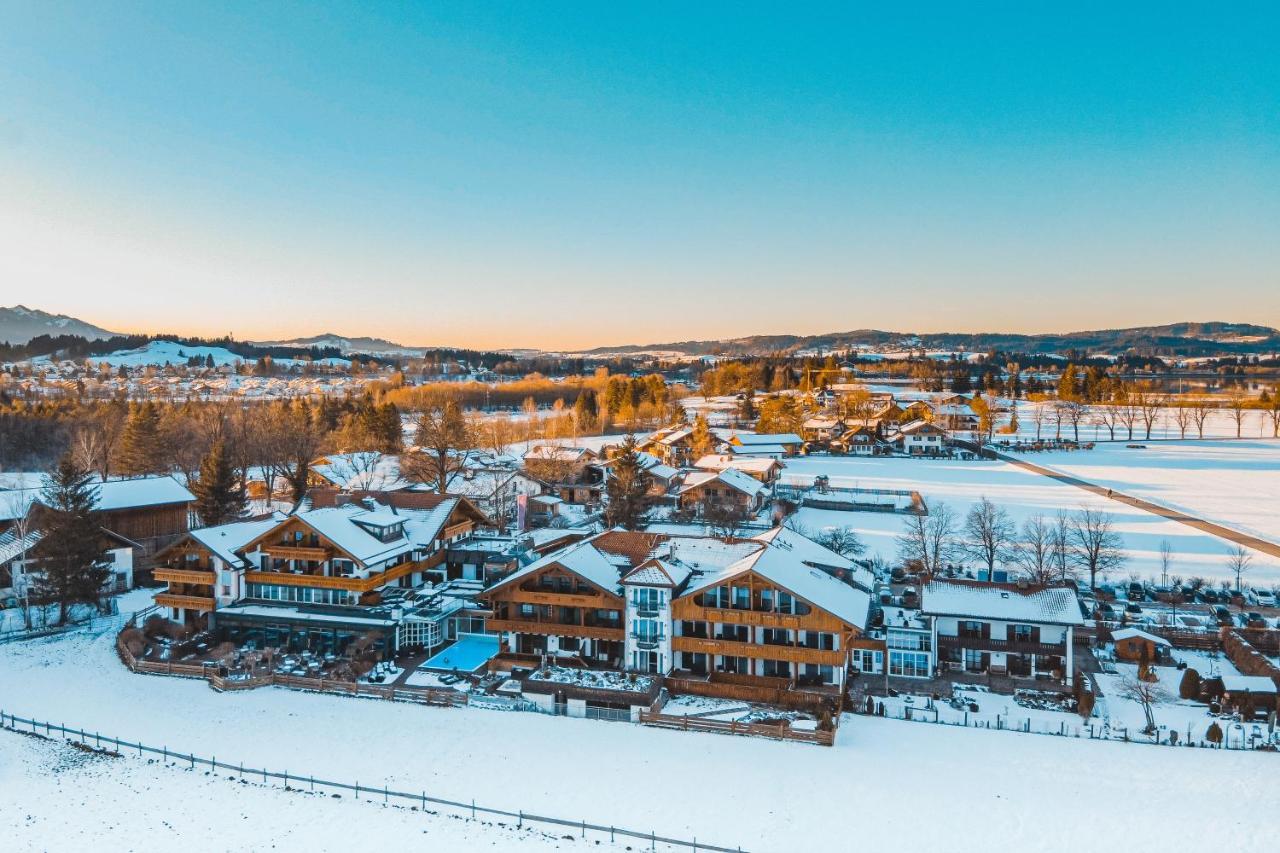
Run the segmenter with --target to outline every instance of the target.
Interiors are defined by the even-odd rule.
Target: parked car
[[[903,590],[902,597],[903,605],[907,607],[914,607],[918,606],[918,596],[914,587],[908,586]]]
[[[1222,605],[1218,605],[1213,608],[1213,615],[1217,620],[1219,625],[1233,625],[1234,623],[1228,608]]]
[[[1253,592],[1256,604],[1263,607],[1272,607],[1276,606],[1276,597],[1274,592],[1270,590],[1257,588],[1253,588]]]
[[[1267,628],[1267,622],[1260,613],[1251,611],[1244,615],[1246,622],[1245,627],[1252,628]]]
[[[1136,601],[1131,601],[1125,605],[1124,612],[1132,616],[1141,615],[1143,611],[1140,605]]]
[[[1216,604],[1219,600],[1217,593],[1214,590],[1207,587],[1204,587],[1199,590],[1198,598],[1202,603],[1211,604]]]
[[[1143,601],[1146,597],[1146,592],[1144,586],[1139,582],[1131,582],[1127,588],[1127,596],[1129,601]]]
[[[1107,602],[1102,602],[1097,605],[1096,615],[1095,618],[1110,621],[1114,621],[1118,619],[1118,613],[1115,607],[1111,604]]]
[[[1196,593],[1195,589],[1189,586],[1184,586],[1180,588],[1180,595],[1183,603],[1193,603],[1196,599]]]

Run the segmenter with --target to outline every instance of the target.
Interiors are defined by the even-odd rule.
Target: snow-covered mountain
[[[172,341],[156,340],[138,349],[117,351],[106,355],[90,357],[88,360],[95,364],[106,364],[112,367],[124,366],[129,367],[185,365],[192,356],[205,360],[212,358],[214,366],[234,365],[238,362],[256,363],[257,359],[244,357],[222,347],[212,346],[188,345]],[[350,367],[350,360],[341,358],[325,358],[314,362],[322,365]],[[296,359],[280,358],[273,360],[278,367],[290,367],[303,362]],[[48,360],[46,356],[37,360]]]
[[[66,315],[57,315],[34,309],[30,309],[22,305],[18,305],[11,307],[0,307],[0,341],[15,344],[23,344],[40,335],[76,335],[90,339],[102,339],[112,337],[115,333]]]
[[[345,353],[350,353],[381,356],[399,356],[420,357],[427,348],[405,346],[385,339],[369,337],[346,337],[330,333],[325,333],[319,335],[274,341],[254,341],[258,345],[263,346],[336,348]]]

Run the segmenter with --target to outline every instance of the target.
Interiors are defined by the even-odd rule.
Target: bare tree
[[[1134,390],[1129,386],[1123,385],[1117,388],[1116,403],[1118,418],[1127,431],[1127,438],[1131,441],[1134,437],[1134,431],[1141,417],[1141,408],[1136,400]]]
[[[912,515],[906,520],[903,531],[898,540],[900,552],[903,559],[918,562],[924,570],[932,574],[939,572],[954,552],[956,524],[952,510],[947,504],[940,502],[929,505],[928,515]]]
[[[1023,525],[1021,538],[1012,553],[1013,559],[1032,583],[1039,585],[1048,585],[1053,581],[1055,569],[1052,558],[1052,524],[1040,513],[1026,520]]]
[[[1251,567],[1253,560],[1253,554],[1243,546],[1237,546],[1228,553],[1227,566],[1229,570],[1235,577],[1235,591],[1239,594],[1240,610],[1244,609],[1244,595],[1242,583],[1242,577]]]
[[[1043,399],[1038,399],[1032,402],[1031,415],[1031,421],[1035,424],[1036,430],[1035,437],[1037,442],[1041,440],[1042,433],[1042,429],[1047,417],[1047,410]]]
[[[963,526],[961,548],[965,555],[986,565],[988,581],[994,581],[994,574],[997,563],[1007,559],[1016,541],[1017,529],[1005,510],[997,506],[984,496],[968,512]]]
[[[438,493],[446,493],[451,482],[466,468],[469,458],[478,447],[477,432],[465,417],[457,400],[446,394],[436,394],[425,400],[423,409],[418,416],[413,448],[402,457],[401,468],[409,478],[429,485]]]
[[[702,520],[707,526],[711,535],[718,538],[731,538],[738,535],[749,518],[749,513],[745,507],[731,501],[723,502],[713,500],[708,498],[703,500],[699,507],[699,513]]]
[[[835,553],[845,557],[855,557],[865,552],[866,547],[851,526],[829,528],[816,537],[807,537]]]
[[[1243,392],[1236,390],[1231,392],[1228,399],[1228,407],[1230,411],[1236,427],[1236,437],[1241,439],[1243,422],[1248,409],[1250,405],[1250,402]]]
[[[1071,518],[1069,529],[1071,553],[1074,560],[1088,574],[1091,588],[1096,594],[1097,578],[1124,564],[1123,539],[1113,528],[1113,519],[1109,514],[1086,506],[1077,511]]]
[[[1208,401],[1202,398],[1196,398],[1189,402],[1188,407],[1191,411],[1192,420],[1196,426],[1198,438],[1203,439],[1205,431],[1205,425],[1213,410],[1213,408]]]
[[[1135,400],[1145,431],[1145,439],[1149,440],[1155,423],[1161,411],[1166,404],[1164,397],[1148,385],[1141,385],[1135,394]]]
[[[1122,697],[1137,702],[1142,706],[1146,720],[1146,727],[1143,733],[1152,734],[1157,730],[1153,708],[1170,700],[1170,695],[1158,681],[1145,681],[1136,676],[1129,676],[1122,681],[1120,692]]]
[[[1193,410],[1181,402],[1172,407],[1173,411],[1174,420],[1179,429],[1180,437],[1185,439],[1188,430],[1194,421]]]
[[[1103,402],[1096,407],[1095,412],[1095,423],[1099,425],[1104,426],[1108,429],[1110,440],[1115,440],[1117,427],[1121,424],[1119,408],[1110,402]]]

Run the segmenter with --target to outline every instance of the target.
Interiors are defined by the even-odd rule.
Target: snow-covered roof
[[[917,419],[901,426],[898,431],[898,435],[910,435],[918,433],[927,433],[932,432],[941,433],[946,431],[932,423],[921,419]]]
[[[585,461],[596,457],[596,453],[588,448],[556,445],[536,445],[526,452],[523,457],[524,460]]]
[[[755,540],[769,543],[776,547],[791,551],[796,557],[807,565],[817,568],[826,567],[840,570],[869,592],[874,588],[875,578],[870,570],[795,531],[785,527],[779,526],[753,537]]]
[[[23,555],[39,541],[43,535],[42,531],[36,530],[29,531],[23,536],[19,536],[17,529],[11,529],[0,535],[0,566],[12,560]]]
[[[786,455],[786,448],[781,445],[773,444],[753,444],[743,446],[731,445],[730,449],[733,454],[741,456],[758,457],[779,458]]]
[[[804,429],[832,429],[839,425],[841,422],[838,418],[832,417],[814,416],[805,420],[802,425]]]
[[[772,434],[763,434],[744,432],[734,433],[730,441],[743,445],[775,445],[802,444],[804,439],[792,433]]]
[[[1220,676],[1225,691],[1232,693],[1240,693],[1245,692],[1271,694],[1277,693],[1277,687],[1270,677],[1262,676],[1225,675]]]
[[[704,470],[718,471],[730,468],[750,473],[766,474],[773,469],[782,465],[778,460],[767,458],[747,458],[725,454],[710,454],[700,458],[695,462],[693,467]]]
[[[376,490],[393,490],[407,487],[410,483],[401,476],[399,457],[370,451],[325,456],[325,461],[312,466],[311,470],[316,475],[343,489]]]
[[[572,544],[544,556],[515,572],[490,589],[508,585],[553,565],[557,565],[583,578],[599,588],[614,594],[618,593],[620,574],[620,567],[606,554],[597,549],[590,540]]]
[[[1135,628],[1124,628],[1112,632],[1113,641],[1120,641],[1137,638],[1151,642],[1158,645],[1168,646],[1172,645],[1169,641],[1161,637],[1153,635]]]
[[[935,580],[924,586],[920,610],[927,615],[938,616],[968,617],[1004,621],[1065,625],[1083,625],[1083,620],[1075,591],[1065,587],[1029,587],[1023,590],[1014,585],[969,581]]]
[[[321,508],[298,513],[297,518],[360,563],[367,565],[381,562],[407,550],[411,547],[409,541],[403,534],[391,540],[384,542],[356,523],[357,517],[369,511],[361,504],[348,504],[342,506]]]
[[[191,537],[207,548],[215,555],[230,565],[237,566],[246,561],[236,552],[274,527],[287,517],[281,513],[276,513],[266,518],[247,521],[234,522],[216,526],[197,529],[190,531]]]
[[[719,571],[713,572],[696,579],[684,594],[689,595],[727,582],[750,571],[802,599],[812,606],[830,613],[843,621],[860,629],[865,628],[870,602],[870,594],[864,590],[850,585],[817,568],[812,568],[796,555],[795,549],[779,546],[772,541],[765,541],[764,547]]]
[[[740,471],[732,468],[727,468],[716,472],[708,472],[698,471],[687,474],[680,489],[681,494],[708,483],[717,480],[728,486],[752,497],[767,491],[767,487],[759,481]]]
[[[95,510],[104,511],[191,502],[196,499],[191,492],[171,476],[154,476],[140,478],[99,482],[94,484],[98,491],[98,499]]]
[[[642,564],[624,576],[622,580],[622,584],[678,587],[688,579],[693,572],[691,568],[681,563],[659,559],[651,559]]]

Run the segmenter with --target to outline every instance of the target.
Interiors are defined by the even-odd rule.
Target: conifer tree
[[[621,451],[614,461],[606,488],[608,503],[604,515],[606,526],[620,526],[628,530],[635,530],[639,525],[646,509],[646,496],[647,486],[636,448],[635,436],[628,435],[624,441]]]
[[[57,603],[59,607],[58,625],[65,623],[72,604],[97,602],[110,575],[106,563],[100,527],[93,515],[99,491],[93,486],[91,473],[69,454],[61,459],[56,469],[50,474],[41,498],[43,505],[38,522],[41,535],[32,552],[36,572],[34,576],[36,597]]]
[[[207,526],[215,526],[229,522],[241,517],[246,509],[246,501],[241,482],[234,469],[224,443],[219,439],[210,449],[201,464],[198,478],[192,485],[192,490],[196,497],[195,509],[201,520]]]
[[[119,471],[128,476],[139,476],[159,472],[163,467],[160,463],[161,451],[160,428],[160,418],[155,406],[149,401],[140,404],[132,411],[120,441]]]

